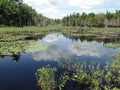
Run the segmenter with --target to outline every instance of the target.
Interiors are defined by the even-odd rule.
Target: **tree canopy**
[[[39,14],[31,7],[24,3],[23,4],[23,0],[0,0],[0,26],[16,26],[20,27],[27,26],[44,26],[53,25],[70,26],[80,26],[97,27],[120,27],[120,10],[116,10],[116,12],[115,13],[111,13],[107,11],[105,15],[104,13],[97,14],[90,12],[92,13],[86,14],[84,11],[82,14],[78,13],[74,13],[68,16],[66,16],[61,19],[51,19],[46,17],[41,14]]]
[[[36,11],[26,4],[25,3],[24,5],[22,0],[0,0],[0,23],[1,25],[12,26],[20,26],[22,27],[24,25],[31,25],[34,21],[33,22],[35,15],[36,17]]]
[[[96,27],[120,27],[120,10],[116,10],[116,12],[115,13],[111,13],[107,11],[107,13],[105,14],[103,13],[97,14],[90,12],[92,13],[87,14],[83,12],[81,15],[78,13],[74,13],[71,15],[67,16],[62,19],[62,25],[67,26],[81,26]]]

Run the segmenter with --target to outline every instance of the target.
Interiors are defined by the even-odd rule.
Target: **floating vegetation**
[[[19,40],[19,41],[5,42],[0,42],[0,55],[10,55],[22,53],[31,52],[39,50],[42,50],[47,48],[47,46],[41,44],[36,42],[37,41],[31,40],[26,41],[28,40]]]
[[[17,34],[17,36],[5,35],[6,36],[2,36],[0,40],[0,42],[10,42],[19,40],[23,40],[23,37],[22,36],[18,36]]]
[[[42,44],[35,41],[34,38],[35,37],[35,39],[44,35],[40,35],[42,34],[36,36],[31,36],[34,37],[30,40],[26,40],[27,37],[31,37],[29,36],[29,32],[27,33],[26,31],[26,35],[22,34],[24,35],[20,35],[18,34],[12,33],[1,35],[0,42],[0,55],[16,55],[21,53],[25,53],[37,51],[46,49],[47,47],[47,46]],[[13,35],[14,34],[16,35]]]
[[[109,48],[120,48],[120,43],[108,43],[110,44],[105,44],[104,47]]]
[[[113,55],[118,59],[120,59],[120,53],[116,54]]]
[[[25,52],[26,46],[25,48],[25,44],[27,47],[28,42],[22,41],[16,41],[14,42],[0,42],[0,55],[10,55],[17,54],[23,52]]]
[[[40,43],[32,40],[33,41],[29,41],[29,43],[25,51],[26,52],[34,52],[42,50],[46,50],[47,48],[47,46]]]

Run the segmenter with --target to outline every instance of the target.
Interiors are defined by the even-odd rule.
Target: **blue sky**
[[[42,13],[43,15],[48,17],[51,18],[61,18],[67,15],[69,15],[75,12],[77,12],[81,14],[82,12],[91,13],[89,12],[99,13],[103,13],[101,12],[105,13],[107,10],[111,12],[115,12],[116,9],[120,10],[120,0],[23,0],[24,2],[25,3],[33,7],[38,13]]]

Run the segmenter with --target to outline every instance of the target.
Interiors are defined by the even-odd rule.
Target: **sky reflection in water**
[[[92,42],[88,41],[85,41],[87,40],[82,41],[79,39],[78,41],[74,41],[70,39],[65,37],[61,34],[57,34],[53,33],[55,34],[50,34],[45,37],[41,40],[39,40],[37,41],[43,44],[47,45],[48,48],[46,50],[42,50],[34,53],[32,53],[33,59],[37,61],[46,60],[44,61],[49,60],[51,60],[56,61],[62,59],[60,58],[71,57],[75,56],[80,58],[79,59],[81,58],[79,57],[83,57],[87,59],[88,59],[88,56],[91,60],[92,57],[100,58],[98,59],[102,58],[101,59],[106,57],[108,60],[108,58],[112,58],[112,54],[116,52],[118,50],[116,49],[109,48],[109,49],[104,47],[104,43],[102,42],[90,41]]]
[[[88,62],[95,60],[100,63],[103,64],[107,61],[113,60],[114,58],[112,55],[112,54],[117,52],[120,48],[118,49],[106,48],[104,47],[105,43],[104,42],[90,41],[86,40],[88,39],[77,38],[77,40],[68,36],[66,38],[64,35],[57,33],[52,33],[54,34],[49,34],[44,37],[43,38],[36,41],[36,42],[44,45],[47,46],[46,48],[42,49],[35,50],[34,52],[21,54],[17,55],[7,56],[1,56],[0,61],[0,90],[38,90],[36,84],[37,82],[35,77],[35,73],[37,69],[45,66],[49,64],[54,67],[58,67],[60,61],[65,61],[64,58],[69,57],[73,58],[71,59],[77,62],[78,61],[82,61],[84,60]],[[34,48],[35,47],[37,46],[33,44]],[[37,45],[39,45],[38,43]]]

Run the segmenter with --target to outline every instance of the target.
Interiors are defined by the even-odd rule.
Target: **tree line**
[[[0,26],[16,26],[21,27],[26,26],[37,25],[42,26],[47,25],[49,24],[51,20],[49,18],[45,17],[40,14],[39,14],[31,7],[26,4],[23,3],[23,0],[0,0]]]
[[[104,13],[97,14],[90,12],[92,13],[86,14],[84,11],[82,14],[76,13],[74,13],[68,16],[66,16],[61,19],[51,19],[44,16],[42,14],[38,14],[33,8],[24,3],[23,4],[23,0],[0,0],[0,26],[16,26],[20,27],[27,26],[52,26],[56,25],[63,26],[78,26],[87,27],[85,26],[92,27],[120,27],[120,10],[116,10],[116,12],[115,13],[111,13],[107,11],[105,15]]]
[[[31,25],[32,22],[33,24],[33,19],[36,14],[35,10],[32,9],[32,8],[25,4],[24,5],[22,0],[0,0],[0,23],[1,25],[12,26],[18,26],[22,27],[24,25]]]
[[[107,11],[105,15],[104,13],[97,14],[90,12],[92,13],[87,14],[83,12],[81,15],[78,13],[74,13],[71,15],[67,16],[62,19],[62,25],[65,26],[81,26],[96,27],[120,27],[120,10],[116,10],[116,12],[115,13],[111,13]]]

